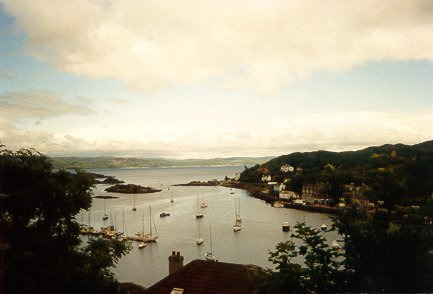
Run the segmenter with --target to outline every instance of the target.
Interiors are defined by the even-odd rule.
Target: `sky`
[[[403,143],[411,145],[433,139],[433,1],[397,1],[259,0],[242,1],[72,0],[0,0],[0,143],[9,149],[32,148],[51,156],[123,156],[179,158],[206,158],[240,156],[275,156],[297,152],[324,150],[336,151],[357,150],[374,145]]]

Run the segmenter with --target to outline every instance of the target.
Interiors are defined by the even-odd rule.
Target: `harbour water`
[[[120,260],[113,271],[120,282],[132,282],[147,287],[160,280],[168,274],[168,257],[172,251],[179,251],[184,257],[184,265],[195,259],[204,259],[204,254],[210,250],[210,229],[212,233],[212,250],[218,261],[246,264],[254,264],[265,268],[274,266],[268,262],[268,250],[274,250],[278,242],[287,241],[290,237],[290,233],[282,232],[281,223],[286,220],[292,226],[299,221],[318,228],[324,223],[330,226],[331,221],[328,215],[282,208],[275,208],[261,200],[249,196],[246,191],[221,187],[171,186],[196,180],[203,181],[214,179],[222,180],[225,176],[234,177],[235,173],[242,171],[243,167],[196,167],[192,168],[145,168],[123,169],[93,169],[87,171],[113,176],[128,183],[162,189],[162,192],[149,194],[135,194],[136,211],[131,211],[134,203],[134,194],[107,193],[103,190],[110,185],[97,185],[93,195],[108,195],[118,197],[113,199],[94,199],[90,212],[90,223],[96,230],[111,223],[122,230],[124,216],[127,233],[132,235],[142,230],[142,217],[144,217],[145,232],[149,231],[149,207],[151,206],[158,236],[157,242],[148,244],[146,248],[139,250],[138,243],[134,242],[132,251]],[[235,198],[240,200],[240,216],[242,220],[242,231],[232,232],[235,221]],[[197,197],[209,207],[202,209],[204,217],[196,220]],[[201,234],[205,241],[199,247],[195,242],[199,235],[199,221]],[[78,216],[85,224],[88,220],[88,212],[83,212]],[[111,219],[103,221],[104,206]],[[160,212],[168,212],[171,216],[159,217]],[[336,234],[330,233],[328,240],[336,239]]]

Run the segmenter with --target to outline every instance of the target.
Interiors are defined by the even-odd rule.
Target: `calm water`
[[[243,167],[205,167],[201,168],[189,168],[93,169],[88,171],[117,177],[125,182],[162,189],[162,192],[151,194],[135,194],[137,211],[132,211],[134,195],[110,193],[102,191],[110,185],[97,185],[94,195],[111,195],[119,197],[115,199],[94,199],[90,215],[90,224],[96,228],[109,224],[110,220],[104,222],[102,218],[104,211],[104,201],[106,213],[111,215],[111,222],[121,229],[123,210],[128,234],[132,235],[142,229],[142,215],[145,221],[145,232],[149,230],[149,206],[153,207],[152,212],[159,238],[156,243],[149,243],[147,247],[141,250],[137,249],[137,243],[133,243],[134,247],[129,254],[121,259],[113,271],[120,282],[132,282],[148,287],[168,274],[168,257],[172,251],[180,251],[184,258],[184,265],[195,259],[204,259],[204,254],[210,250],[210,226],[212,233],[212,242],[213,252],[219,261],[258,265],[264,267],[273,267],[268,261],[268,250],[274,250],[276,243],[289,239],[289,233],[282,232],[281,223],[287,220],[292,226],[299,220],[318,228],[324,222],[329,226],[332,222],[326,215],[281,208],[274,208],[262,201],[249,196],[246,191],[221,187],[184,187],[171,185],[185,183],[195,180],[207,181],[213,179],[222,179],[226,176],[233,177],[236,172],[242,171]],[[240,199],[240,213],[242,220],[242,231],[235,233],[231,230],[235,220],[235,198]],[[208,207],[203,209],[204,217],[198,220],[194,217],[197,210],[197,197],[203,202],[207,203]],[[206,241],[198,247],[195,242],[199,234],[199,222],[201,235]],[[87,223],[89,213],[85,212],[77,217]],[[163,218],[158,217],[160,212],[169,212],[170,216]],[[336,239],[335,234],[327,239]],[[174,202],[169,202],[173,196]]]

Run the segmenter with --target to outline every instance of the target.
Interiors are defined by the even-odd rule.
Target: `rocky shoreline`
[[[109,192],[122,193],[131,194],[152,193],[161,192],[162,190],[149,187],[144,187],[139,185],[131,184],[119,184],[112,186],[105,189],[105,191]]]
[[[206,182],[198,181],[193,181],[189,183],[183,184],[178,184],[172,186],[220,186],[221,184],[221,182],[217,180],[211,180]]]
[[[225,187],[241,189],[246,190],[252,197],[257,198],[263,200],[268,203],[273,203],[279,200],[278,197],[271,195],[267,190],[267,185],[261,184],[246,183],[234,181],[225,181],[221,182],[221,186]],[[321,205],[314,204],[312,205],[307,205],[291,203],[284,203],[284,207],[293,209],[302,210],[313,212],[334,214],[338,214],[340,210],[336,207]]]

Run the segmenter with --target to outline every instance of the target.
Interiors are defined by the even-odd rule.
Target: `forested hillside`
[[[246,182],[260,182],[263,175],[271,175],[273,180],[281,182],[289,178],[289,188],[299,191],[303,184],[322,182],[328,170],[324,167],[331,167],[335,176],[344,184],[354,183],[358,185],[371,182],[377,172],[386,169],[394,178],[398,178],[407,189],[406,194],[412,196],[425,195],[433,193],[433,140],[410,146],[401,144],[370,147],[358,151],[336,152],[323,151],[309,152],[299,152],[277,157],[263,164],[248,168],[242,172],[240,180]],[[280,171],[281,166],[286,165],[294,166],[294,173]]]

